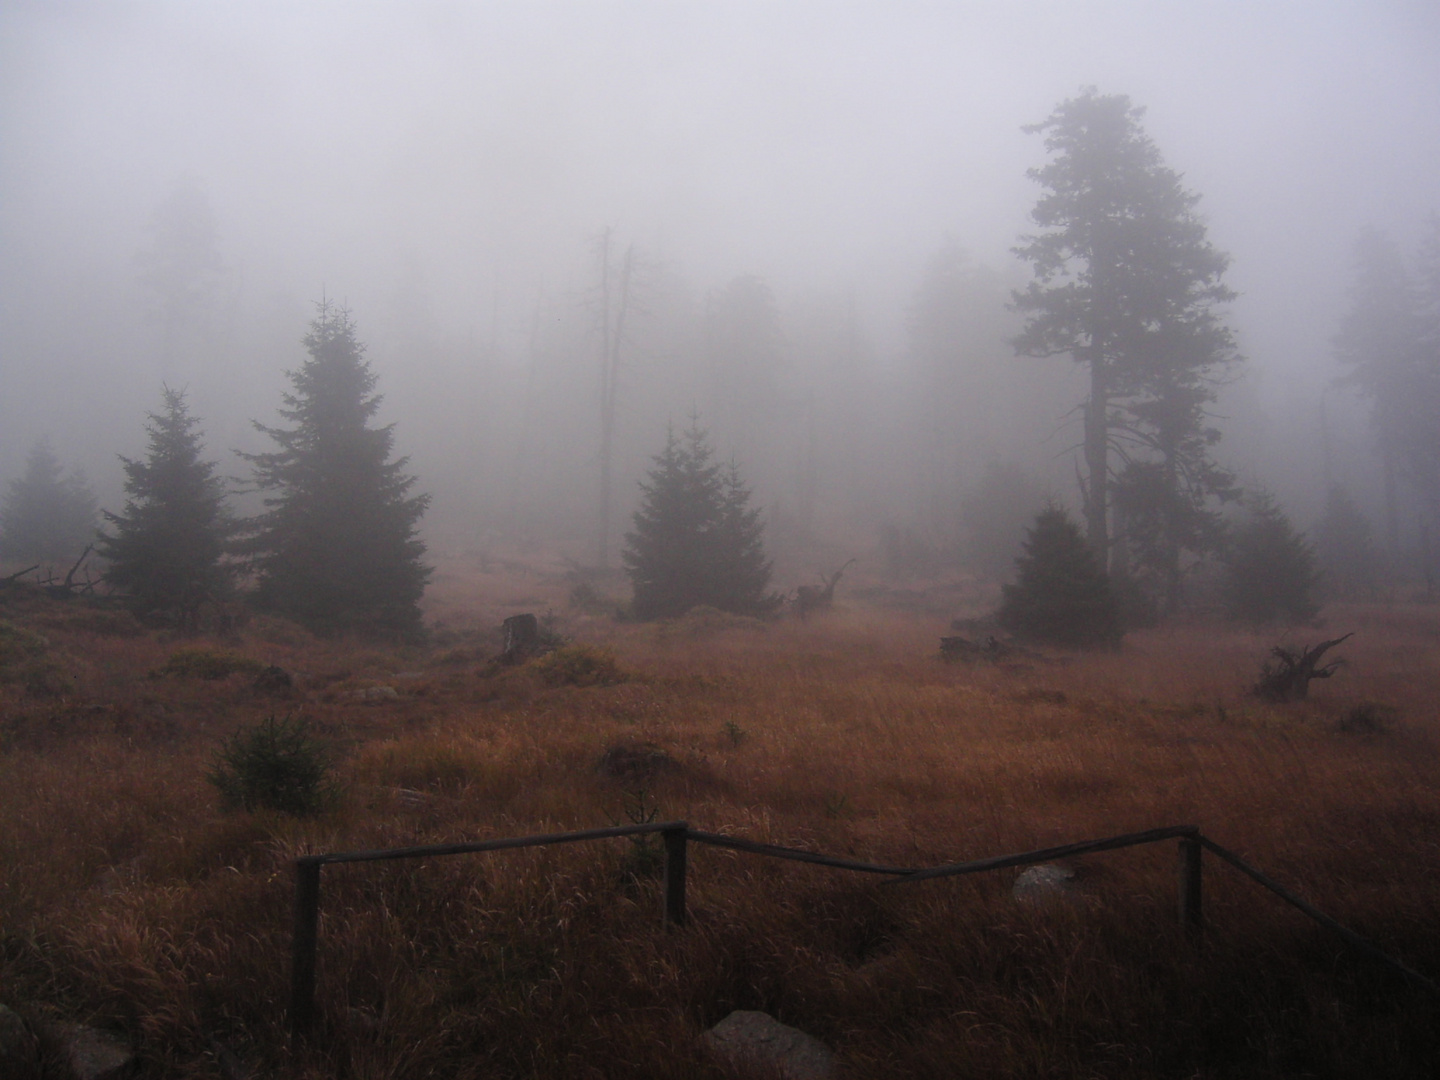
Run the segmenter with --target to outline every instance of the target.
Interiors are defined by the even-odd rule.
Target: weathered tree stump
[[[541,652],[542,644],[538,619],[534,614],[526,613],[505,618],[502,625],[503,643],[500,661],[505,664],[519,664]]]

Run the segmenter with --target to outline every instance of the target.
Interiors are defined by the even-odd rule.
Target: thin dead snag
[[[1353,636],[1353,631],[1339,638],[1322,642],[1295,652],[1278,645],[1271,649],[1272,660],[1267,660],[1263,666],[1260,678],[1253,688],[1252,693],[1263,700],[1274,702],[1284,702],[1306,700],[1310,680],[1329,678],[1346,662],[1341,658],[1322,666],[1319,662],[1327,651]]]
[[[846,569],[857,560],[852,558],[828,578],[822,574],[823,586],[802,585],[797,588],[794,604],[802,620],[812,611],[829,608],[832,604],[836,586]]]

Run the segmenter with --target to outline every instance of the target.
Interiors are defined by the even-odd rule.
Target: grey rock
[[[282,694],[293,689],[294,685],[294,680],[291,674],[279,666],[271,665],[262,670],[257,676],[253,684],[254,689],[263,693]]]
[[[1045,863],[1029,867],[1018,876],[1012,888],[1012,895],[1015,900],[1023,903],[1038,904],[1060,899],[1074,899],[1077,895],[1075,887],[1075,871],[1058,864]]]
[[[823,1042],[804,1032],[784,1024],[763,1012],[741,1010],[733,1012],[701,1036],[701,1043],[716,1058],[733,1068],[765,1070],[772,1075],[777,1074],[787,1080],[828,1080],[835,1075],[835,1054]]]
[[[8,1007],[0,1004],[0,1076],[25,1075],[36,1066],[37,1041],[22,1018]]]
[[[110,1034],[77,1023],[62,1023],[54,1025],[53,1031],[63,1047],[65,1055],[77,1080],[118,1080],[127,1075],[134,1061],[134,1054],[128,1043]]]
[[[246,1056],[219,1039],[211,1038],[209,1042],[210,1052],[224,1080],[254,1080],[256,1072]]]

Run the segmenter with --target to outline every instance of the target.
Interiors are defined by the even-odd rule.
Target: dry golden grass
[[[224,1054],[245,1058],[258,1077],[719,1077],[694,1037],[734,1008],[762,1008],[836,1045],[849,1077],[1426,1075],[1440,1050],[1431,1002],[1213,859],[1206,862],[1207,943],[1191,948],[1176,927],[1173,844],[1081,859],[1079,902],[1034,909],[1009,898],[1014,872],[902,886],[715,849],[692,848],[689,928],[661,931],[659,885],[629,840],[421,861],[333,866],[324,871],[319,994],[323,1028],[311,1047],[292,1055],[284,1037],[293,856],[306,852],[481,839],[626,821],[643,782],[607,778],[596,764],[618,743],[657,746],[676,763],[643,783],[645,806],[705,829],[895,864],[927,865],[1172,824],[1196,824],[1424,973],[1440,974],[1440,608],[1332,609],[1327,630],[1291,635],[1299,642],[1354,629],[1344,669],[1302,705],[1262,705],[1245,694],[1276,635],[1201,624],[1132,635],[1121,652],[1000,667],[940,663],[935,654],[943,619],[851,606],[801,624],[698,616],[661,627],[562,616],[561,631],[612,656],[625,681],[586,686],[488,665],[500,617],[523,609],[564,611],[565,583],[520,565],[484,575],[454,564],[440,576],[431,614],[444,625],[429,649],[318,641],[293,626],[256,618],[235,642],[200,642],[299,673],[288,698],[262,695],[244,672],[211,681],[153,675],[184,642],[135,633],[87,610],[0,594],[0,617],[45,635],[59,685],[0,682],[0,999],[35,1016],[60,1015],[116,1027],[139,1041],[147,1076],[221,1077]],[[342,804],[317,820],[223,813],[203,776],[219,741],[242,724],[287,711],[306,715],[341,755]],[[1343,715],[1365,700],[1398,710],[1390,730],[1363,736],[1337,731]]]

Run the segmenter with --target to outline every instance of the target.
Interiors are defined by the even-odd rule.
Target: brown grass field
[[[624,839],[560,847],[325,869],[319,959],[320,1032],[293,1052],[285,1034],[294,856],[314,852],[473,840],[624,823],[651,810],[711,831],[897,865],[934,865],[1172,824],[1193,824],[1431,979],[1440,969],[1440,608],[1401,605],[1327,608],[1324,629],[1250,631],[1210,622],[1132,634],[1118,654],[1050,657],[1014,666],[943,664],[935,652],[949,616],[862,601],[859,587],[824,616],[766,624],[700,613],[667,625],[631,625],[567,610],[565,579],[514,562],[489,574],[458,559],[438,574],[427,605],[437,633],[426,647],[318,640],[284,622],[255,617],[234,640],[181,640],[142,630],[118,613],[17,588],[0,591],[0,620],[44,636],[48,646],[0,668],[0,1000],[33,1021],[67,1018],[124,1033],[137,1045],[143,1077],[551,1078],[723,1078],[695,1037],[735,1008],[762,1009],[834,1046],[846,1077],[1432,1077],[1440,1054],[1440,1004],[1213,858],[1206,858],[1204,943],[1188,943],[1177,922],[1174,842],[1080,858],[1075,901],[1023,906],[1010,897],[1016,870],[910,885],[692,846],[689,926],[666,931],[651,853]],[[224,736],[270,715],[304,715],[334,748],[343,795],[331,811],[310,820],[223,811],[205,775]],[[534,666],[492,667],[503,615],[551,609],[570,639],[612,651],[627,679],[612,685],[551,685]],[[1349,632],[1345,667],[1301,704],[1265,705],[1246,695],[1269,646]],[[226,650],[297,673],[290,696],[266,696],[244,672],[213,680],[154,674],[177,648]],[[615,744],[653,744],[675,762],[651,778],[609,778],[596,765]],[[1344,717],[1364,701],[1390,708],[1379,731],[1342,731]]]

